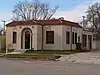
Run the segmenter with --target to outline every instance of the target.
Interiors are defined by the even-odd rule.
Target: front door
[[[25,33],[25,49],[30,49],[30,33],[31,32],[27,31]]]

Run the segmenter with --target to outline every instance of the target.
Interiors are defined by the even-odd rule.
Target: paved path
[[[100,52],[89,52],[85,53],[81,53],[69,55],[64,55],[59,59],[61,62],[64,61],[76,63],[80,63],[93,64],[100,64]]]
[[[73,64],[65,62],[61,62],[45,61],[31,61],[15,60],[11,60],[1,59],[0,57],[0,75],[100,75],[100,65],[95,65],[79,64]]]

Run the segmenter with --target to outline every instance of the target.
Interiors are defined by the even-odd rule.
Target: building
[[[17,50],[24,49],[42,50],[76,50],[76,43],[80,43],[82,44],[82,48],[88,49],[92,49],[92,34],[91,32],[83,31],[83,28],[77,23],[72,22],[60,19],[53,19],[51,20],[40,20],[32,21],[34,20],[26,21],[14,21],[10,23],[9,22],[6,26],[7,33],[6,31],[6,46],[10,45],[9,44],[13,46],[13,48]]]
[[[86,28],[87,30],[93,33],[93,45],[92,49],[96,50],[100,50],[100,28],[97,28],[97,29],[94,27],[90,27]]]
[[[6,46],[6,36],[4,35],[0,35],[0,52],[5,52]]]

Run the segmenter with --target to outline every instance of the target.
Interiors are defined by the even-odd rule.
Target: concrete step
[[[9,54],[21,54],[25,53],[26,49],[23,49],[19,50],[15,50],[12,52],[6,53]]]

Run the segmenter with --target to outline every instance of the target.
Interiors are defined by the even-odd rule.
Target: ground
[[[60,57],[59,60],[62,61],[71,62],[75,63],[79,63],[92,64],[100,64],[100,52],[89,52],[85,53],[80,53],[68,55],[62,55],[61,59]]]
[[[65,61],[61,62],[49,61],[33,61],[17,60],[10,60],[2,58],[0,58],[0,75],[100,75],[100,65],[92,64],[94,65],[88,64],[77,64],[69,63]]]

